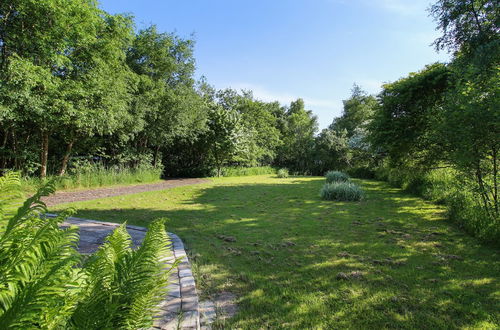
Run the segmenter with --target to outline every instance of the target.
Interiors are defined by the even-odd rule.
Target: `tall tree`
[[[195,92],[193,76],[195,67],[193,53],[193,41],[189,39],[182,39],[173,34],[160,33],[154,25],[146,29],[139,31],[127,56],[128,65],[139,77],[134,93],[134,100],[132,106],[134,113],[142,114],[144,121],[144,129],[136,135],[136,144],[140,153],[152,149],[154,154],[154,163],[158,161],[160,148],[167,148],[177,138],[185,138],[193,134],[197,134],[199,130],[204,130],[206,123],[206,109],[203,99]]]
[[[235,111],[230,109],[226,109],[216,104],[209,113],[209,119],[208,124],[209,130],[207,135],[212,155],[217,171],[217,176],[221,175],[222,167],[232,159],[244,145],[244,132],[242,131],[240,115]]]
[[[318,128],[317,117],[313,115],[311,111],[305,109],[304,100],[298,99],[291,103],[286,114],[286,123],[282,139],[283,143],[279,149],[278,164],[289,167],[294,170],[302,172],[307,172],[311,167],[312,155],[314,144],[315,134]]]
[[[443,34],[435,42],[437,49],[447,49],[453,53],[454,57],[450,67],[455,83],[447,94],[443,115],[441,131],[450,153],[450,162],[475,184],[474,194],[480,199],[484,211],[489,217],[491,223],[497,222],[500,213],[498,190],[498,162],[500,143],[498,137],[500,133],[500,56],[500,8],[497,1],[489,0],[439,0],[430,10]]]
[[[444,151],[442,142],[437,131],[437,126],[445,95],[450,84],[450,75],[449,70],[445,65],[437,63],[429,66],[417,73],[413,73],[393,83],[384,85],[383,90],[379,96],[381,104],[377,110],[370,126],[370,140],[377,147],[382,148],[396,164],[409,163],[420,166],[427,167],[443,159]]]
[[[40,141],[40,177],[46,176],[50,137],[55,130],[72,130],[67,135],[72,136],[77,132],[83,131],[88,134],[104,124],[113,122],[112,116],[107,116],[109,108],[115,108],[126,100],[126,92],[119,73],[121,69],[119,52],[123,52],[126,36],[130,28],[129,21],[119,16],[109,16],[97,8],[95,2],[90,0],[49,0],[45,1],[15,0],[1,6],[2,25],[0,29],[1,77],[3,83],[0,92],[4,106],[14,110],[18,114],[17,120],[30,123],[35,129]],[[60,170],[64,172],[66,156]],[[71,138],[68,145],[72,145]]]
[[[365,129],[370,121],[378,104],[375,97],[362,90],[360,86],[354,84],[352,89],[350,98],[343,100],[343,114],[338,118],[336,118],[330,126],[330,128],[339,132],[346,130],[349,138],[355,134],[356,129]]]

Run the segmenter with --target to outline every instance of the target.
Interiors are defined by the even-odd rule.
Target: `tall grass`
[[[280,178],[287,178],[289,177],[289,173],[288,169],[284,168],[282,168],[277,171],[277,177]]]
[[[85,168],[71,171],[69,174],[62,177],[58,177],[56,181],[56,190],[62,190],[98,187],[114,185],[148,183],[160,180],[163,171],[161,167],[141,166],[134,168],[120,166],[106,167],[100,164],[93,164]],[[24,177],[22,181],[23,190],[27,191],[31,191],[35,190],[54,177],[50,176],[43,180],[32,177]]]
[[[252,167],[243,167],[235,166],[233,167],[224,167],[221,172],[221,176],[226,177],[249,176],[255,175],[276,174],[276,169],[272,167],[268,166]],[[212,176],[217,176],[217,174],[213,172]]]
[[[327,200],[344,201],[360,201],[364,195],[362,189],[356,184],[352,182],[334,182],[324,184],[320,191],[320,195],[323,199]]]
[[[424,173],[419,173],[381,166],[376,171],[376,178],[388,182],[392,185],[436,203],[443,204],[447,207],[448,218],[470,234],[477,237],[484,242],[492,243],[496,245],[500,245],[500,220],[490,217],[484,210],[478,197],[474,192],[474,184],[463,179],[458,171],[451,168],[444,168],[434,169]]]
[[[329,183],[345,182],[349,181],[349,176],[346,174],[342,172],[338,171],[329,171],[325,174],[326,182]]]

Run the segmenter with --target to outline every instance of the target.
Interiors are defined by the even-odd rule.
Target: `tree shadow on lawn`
[[[498,323],[500,263],[496,249],[483,246],[443,220],[443,209],[406,194],[381,182],[362,180],[367,199],[357,203],[342,203],[319,200],[319,192],[323,179],[306,181],[295,180],[277,184],[240,184],[201,187],[192,200],[187,199],[175,208],[162,210],[160,205],[131,209],[127,208],[127,199],[114,201],[115,210],[105,210],[89,207],[79,212],[79,216],[108,221],[128,220],[129,224],[144,225],[157,217],[169,217],[168,230],[176,233],[184,240],[193,257],[198,282],[207,295],[228,290],[239,294],[240,311],[234,321],[239,328],[270,327],[303,328],[322,327],[373,328],[387,327],[418,328],[441,328],[475,326]],[[158,192],[168,197],[168,191]]]

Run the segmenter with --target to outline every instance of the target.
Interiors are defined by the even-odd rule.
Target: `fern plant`
[[[72,324],[81,329],[90,329],[117,328],[134,329],[146,327],[152,325],[152,317],[156,311],[157,306],[166,295],[166,283],[170,269],[164,269],[163,265],[159,260],[168,253],[168,242],[164,226],[164,221],[160,219],[153,222],[150,226],[142,245],[136,250],[132,250],[132,242],[124,224],[119,227],[107,238],[107,242],[89,259],[84,268],[86,276],[85,283],[86,288],[82,299],[79,303],[72,318]]]
[[[46,209],[40,198],[49,194],[55,190],[52,182],[43,187],[33,196],[24,202],[15,213],[11,211],[19,204],[19,199],[21,195],[19,175],[15,173],[9,173],[0,179],[0,219],[2,231],[0,238],[0,324],[6,328],[28,328],[39,327],[56,328],[64,325],[76,304],[78,289],[76,281],[80,272],[74,267],[79,263],[80,257],[76,249],[78,239],[77,228],[60,229],[59,225],[67,214],[51,219],[42,218],[40,214]]]
[[[141,246],[137,250],[132,249],[131,239],[124,224],[118,227],[107,239],[102,247],[82,265],[82,256],[77,252],[78,230],[75,226],[61,230],[60,223],[73,212],[66,212],[55,218],[43,217],[47,206],[39,199],[55,191],[53,182],[46,184],[34,195],[21,204],[20,177],[15,173],[9,173],[0,178],[0,323],[3,329],[16,328],[46,328],[50,329],[61,328],[91,329],[114,328],[136,329],[151,326],[157,305],[166,294],[167,280],[171,268],[165,268],[161,260],[168,252],[168,241],[163,220],[153,221]]]

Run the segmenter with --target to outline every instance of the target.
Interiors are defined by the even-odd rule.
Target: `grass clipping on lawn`
[[[425,201],[379,181],[350,179],[363,188],[366,198],[359,202],[334,202],[322,200],[318,193],[325,181],[324,177],[297,177],[278,179],[275,174],[210,179],[209,183],[82,202],[72,203],[78,210],[78,217],[118,222],[128,219],[130,224],[144,226],[159,217],[169,217],[168,229],[181,237],[188,248],[197,286],[207,298],[233,293],[240,309],[234,318],[225,321],[225,328],[353,329],[408,328],[442,329],[449,328],[498,328],[500,294],[498,250],[481,244],[445,219],[445,207]]]

